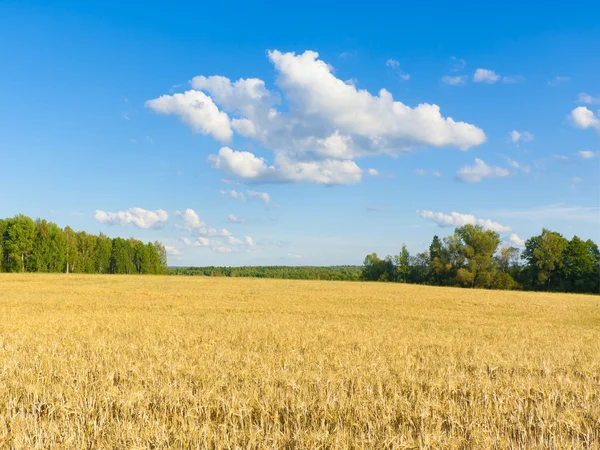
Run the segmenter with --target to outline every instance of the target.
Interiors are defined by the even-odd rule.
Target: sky
[[[581,1],[578,5],[507,1],[493,6],[480,2],[362,3],[306,2],[290,7],[279,2],[89,2],[0,1],[0,183],[0,218],[21,213],[87,232],[160,241],[168,248],[170,265],[298,265],[360,264],[367,253],[397,254],[404,242],[412,253],[427,249],[433,235],[449,236],[457,225],[476,224],[498,232],[505,245],[520,246],[543,228],[600,241],[600,3]]]

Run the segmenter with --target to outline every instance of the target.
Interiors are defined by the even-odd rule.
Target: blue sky
[[[500,232],[505,242],[517,245],[544,227],[600,242],[600,61],[596,49],[600,48],[600,5],[579,1],[577,8],[504,1],[500,7],[471,2],[412,5],[378,3],[338,5],[326,2],[303,2],[301,7],[288,8],[278,3],[162,3],[5,1],[0,4],[0,97],[1,217],[22,213],[94,233],[160,240],[169,247],[171,265],[328,264],[359,264],[367,253],[394,254],[405,241],[411,251],[425,250],[434,234],[446,236],[463,223],[477,223]]]

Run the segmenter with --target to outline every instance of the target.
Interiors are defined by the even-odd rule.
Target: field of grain
[[[232,449],[291,448],[391,448],[551,448],[588,449],[600,447],[600,297],[590,296],[485,291],[392,284],[183,277],[41,275],[0,275],[0,448],[28,449],[173,448]]]

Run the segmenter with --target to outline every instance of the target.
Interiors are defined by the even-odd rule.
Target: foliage
[[[37,272],[54,273],[58,272],[79,273],[121,273],[156,274],[167,273],[166,248],[158,242],[145,244],[135,239],[111,239],[102,233],[98,236],[82,232],[76,232],[67,226],[64,230],[53,223],[39,219],[35,221],[23,215],[18,215],[13,218],[0,220],[0,272]]]
[[[452,235],[442,239],[434,235],[428,251],[411,257],[404,244],[399,255],[382,259],[374,253],[365,258],[361,279],[369,281],[398,281],[407,283],[499,289],[504,290],[519,289],[590,293],[600,293],[600,250],[592,240],[584,241],[575,235],[570,241],[558,233],[543,229],[541,234],[526,241],[521,263],[519,249],[512,247],[499,247],[501,242],[498,233],[471,224],[456,228]]]

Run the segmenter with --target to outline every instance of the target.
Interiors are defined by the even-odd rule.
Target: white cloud
[[[160,114],[171,115],[177,115],[182,121],[190,126],[196,131],[206,135],[210,135],[214,138],[220,141],[225,142],[231,139],[233,134],[229,118],[226,113],[220,111],[211,98],[200,91],[194,90],[190,90],[184,93],[179,93],[171,95],[164,95],[158,98],[146,102],[145,106]]]
[[[506,84],[513,84],[519,82],[524,81],[524,77],[518,75],[516,76],[503,76],[502,78],[502,82]]]
[[[570,161],[569,157],[562,155],[553,155],[553,159],[561,163],[565,163],[564,164],[571,162]]]
[[[576,127],[583,129],[589,128],[593,128],[600,132],[600,118],[595,115],[593,111],[590,110],[586,107],[580,107],[575,108],[571,113],[570,118],[571,120]]]
[[[478,68],[475,72],[473,78],[473,82],[479,83],[483,82],[484,83],[492,84],[497,82],[501,77],[493,71],[488,69]]]
[[[227,243],[230,245],[243,245],[244,243],[243,241],[233,236],[228,236],[227,239]]]
[[[595,158],[598,154],[598,152],[592,151],[579,151],[578,153],[581,158],[584,159],[591,159]]]
[[[422,176],[433,175],[431,176],[439,177],[441,176],[441,172],[437,171],[428,171],[424,169],[416,169],[412,172],[416,174],[417,175]]]
[[[196,76],[191,81],[192,90],[182,94],[166,95],[147,102],[148,107],[159,113],[177,115],[194,129],[222,141],[229,141],[235,132],[274,155],[262,157],[249,152],[237,152],[226,146],[216,155],[211,156],[210,161],[215,168],[257,183],[270,182],[305,182],[327,184],[349,184],[361,182],[362,169],[354,162],[355,158],[374,155],[399,155],[413,151],[417,146],[453,147],[465,150],[486,142],[485,132],[474,125],[442,116],[439,105],[424,103],[411,107],[393,98],[389,91],[382,89],[374,95],[336,77],[331,66],[319,59],[317,52],[307,51],[301,54],[285,53],[276,50],[268,52],[268,57],[275,68],[277,89],[269,90],[261,79],[251,78],[233,81],[221,76]],[[402,73],[401,77],[406,79],[409,75]]]
[[[396,69],[400,67],[400,63],[398,61],[391,58],[386,61],[386,66],[391,68]]]
[[[443,76],[441,80],[442,80],[442,82],[449,85],[456,86],[464,85],[467,81],[468,77],[466,75],[462,75],[460,76]]]
[[[241,218],[239,218],[232,214],[228,214],[227,217],[227,221],[230,223],[238,224],[246,222],[245,221],[245,220]]]
[[[265,192],[261,192],[253,191],[248,190],[247,192],[246,190],[246,194],[249,199],[256,199],[262,201],[266,204],[268,205],[270,202],[270,196],[269,194]]]
[[[180,239],[182,243],[183,243],[187,246],[192,247],[209,247],[210,245],[210,241],[208,238],[204,237],[197,237],[196,239],[192,240],[186,237],[184,237]]]
[[[510,176],[510,172],[506,169],[499,167],[490,167],[482,160],[476,157],[474,165],[466,166],[457,171],[457,179],[462,182],[471,183],[481,182],[485,178],[498,178]]]
[[[187,208],[182,214],[179,210],[175,214],[181,218],[181,225],[175,225],[175,227],[187,230],[191,233],[202,228],[206,227],[206,223],[200,219],[197,213],[191,208]]]
[[[256,157],[253,153],[242,151],[235,151],[227,147],[222,147],[217,155],[210,155],[209,160],[213,167],[222,169],[230,175],[239,177],[255,183],[308,182],[330,185],[336,185],[353,184],[361,181],[362,171],[353,161],[332,159],[305,161],[293,161],[283,154],[276,155],[274,165],[267,165],[263,158]]]
[[[518,144],[520,142],[530,142],[534,140],[534,135],[531,133],[526,131],[522,132],[516,131],[518,130],[514,130],[509,133],[510,140],[511,138],[512,143]]]
[[[228,190],[220,190],[220,193],[223,195],[229,196],[235,199],[242,200],[240,201],[244,201],[246,200],[246,196],[241,192],[234,190],[226,191]]]
[[[576,184],[581,182],[582,180],[582,179],[578,177],[575,177],[570,179],[571,183]]]
[[[244,243],[249,247],[254,247],[256,245],[253,240],[250,236],[245,236],[244,239]]]
[[[513,247],[521,247],[521,248],[525,246],[525,241],[518,236],[517,234],[513,233],[509,236],[508,241],[508,243]]]
[[[367,168],[367,174],[371,176],[379,176],[380,174],[381,173],[377,170],[373,168],[369,168],[368,170]]]
[[[163,228],[168,219],[168,213],[161,209],[155,211],[151,211],[136,207],[125,211],[107,212],[100,210],[95,210],[95,219],[99,222],[108,225],[112,225],[119,224],[123,226],[130,224],[142,229],[157,228]]]
[[[580,93],[578,96],[578,101],[579,103],[590,104],[600,104],[600,97],[592,97],[591,95],[584,93]]]
[[[516,169],[521,171],[526,174],[530,173],[531,168],[527,165],[523,165],[518,162],[514,160],[513,160],[507,156],[505,156],[506,159],[509,165]]]
[[[417,210],[417,214],[426,219],[434,222],[441,227],[458,227],[469,224],[472,225],[480,225],[485,229],[495,231],[501,233],[512,231],[510,227],[488,219],[477,219],[475,216],[467,214],[462,214],[455,212],[448,214],[438,212],[438,213],[426,210]]]
[[[175,213],[180,217],[181,225],[175,225],[176,228],[187,230],[192,236],[230,236],[231,234],[228,230],[224,229],[218,230],[216,228],[208,226],[205,222],[201,220],[196,212],[193,209],[189,208],[182,213],[178,211]]]
[[[173,246],[165,245],[165,249],[168,255],[177,256],[181,255],[182,253],[180,250]]]

